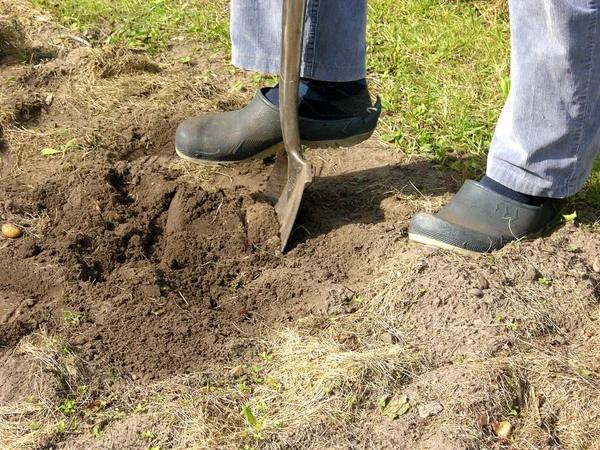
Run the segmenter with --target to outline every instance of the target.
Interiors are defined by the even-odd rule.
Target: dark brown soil
[[[0,187],[8,217],[45,217],[41,235],[25,227],[24,238],[4,242],[0,285],[7,299],[1,327],[2,346],[11,347],[25,334],[44,326],[50,330],[58,328],[84,359],[97,360],[130,376],[154,379],[177,373],[200,371],[207,362],[236,364],[257,354],[252,342],[266,324],[292,321],[310,314],[334,314],[343,312],[356,286],[373,276],[375,261],[386,258],[406,227],[408,218],[380,208],[381,201],[393,195],[383,193],[382,185],[393,191],[408,183],[406,174],[419,168],[384,166],[364,169],[378,161],[360,156],[377,150],[384,156],[390,152],[372,145],[358,149],[337,151],[336,157],[356,158],[363,170],[352,170],[347,174],[320,178],[309,188],[286,256],[279,255],[278,224],[272,207],[262,200],[260,184],[255,191],[242,186],[206,190],[180,178],[166,167],[169,158],[147,156],[130,160],[108,159],[99,151],[82,161],[75,170],[52,175],[33,189],[14,179]],[[260,178],[271,168],[256,162],[242,170]],[[67,310],[79,316],[77,327],[65,327],[64,314]],[[228,169],[228,176],[236,177],[238,169]]]

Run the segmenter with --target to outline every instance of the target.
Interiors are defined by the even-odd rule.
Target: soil
[[[512,299],[542,277],[564,287],[546,291],[548,301],[560,305],[565,295],[580,300],[583,313],[553,317],[553,332],[544,324],[528,328],[529,335],[553,339],[554,333],[573,337],[581,330],[591,330],[598,275],[591,269],[600,252],[598,234],[579,224],[595,222],[598,213],[586,208],[579,215],[585,221],[566,224],[542,240],[512,244],[495,259],[461,257],[436,249],[408,244],[407,225],[414,212],[425,209],[435,211],[457,191],[462,181],[452,170],[442,170],[426,160],[413,159],[373,138],[352,149],[312,150],[306,153],[315,170],[315,181],[307,188],[286,253],[281,255],[276,215],[262,194],[273,164],[271,159],[230,167],[203,169],[180,162],[174,153],[174,131],[184,116],[236,108],[252,98],[252,85],[232,94],[220,82],[204,82],[204,74],[216,71],[229,80],[244,80],[244,74],[223,67],[216,57],[201,52],[195,65],[164,69],[144,56],[122,49],[94,50],[71,43],[37,48],[35,60],[25,65],[5,54],[0,67],[0,109],[3,115],[0,148],[0,217],[24,230],[21,239],[0,239],[0,382],[0,402],[26,398],[31,393],[20,380],[33,370],[25,359],[15,359],[13,353],[21,339],[41,331],[60,335],[88,368],[99,386],[113,378],[147,383],[249,362],[265,349],[262,337],[272,328],[294,326],[309,318],[320,320],[355,314],[360,307],[353,299],[364,294],[393,270],[408,276],[402,288],[414,298],[405,308],[401,326],[414,344],[432,370],[449,368],[459,355],[493,356],[511,344],[497,324],[499,311],[511,315]],[[366,437],[356,437],[356,448],[413,448],[420,441],[425,448],[448,448],[448,436],[440,430],[429,430],[415,417],[397,427],[396,422],[373,424]],[[193,76],[194,89],[172,93],[160,91],[161,76],[180,81]],[[86,106],[77,90],[92,86],[115,90],[115,99],[89,98]],[[450,394],[425,389],[425,380],[412,397],[432,401]],[[469,381],[469,375],[458,367],[444,386],[458,386]],[[72,136],[78,144],[60,155],[42,155],[42,147],[63,148]],[[471,404],[484,404],[488,390],[480,389]],[[394,346],[400,338],[393,333],[381,337]],[[111,60],[126,58],[120,68],[106,67]],[[52,32],[39,23],[39,36]],[[535,270],[532,280],[526,277],[531,266]],[[172,54],[181,54],[181,43]]]

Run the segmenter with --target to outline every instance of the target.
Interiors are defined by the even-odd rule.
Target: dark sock
[[[299,115],[306,118],[325,119],[341,119],[363,114],[372,106],[371,100],[365,79],[347,82],[330,82],[301,78],[299,89]],[[276,106],[279,107],[279,89],[276,85],[265,93],[267,99]]]
[[[548,198],[544,197],[540,197],[528,195],[515,191],[507,187],[502,184],[497,182],[486,175],[480,182],[483,185],[487,187],[497,193],[504,196],[521,203],[534,206],[539,206],[543,204]]]

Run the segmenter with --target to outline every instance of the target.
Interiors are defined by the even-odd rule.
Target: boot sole
[[[475,252],[462,248],[454,246],[438,240],[417,234],[409,233],[408,237],[409,241],[422,244],[436,247],[454,251],[461,254],[468,256],[475,256],[484,254],[486,253]]]
[[[176,148],[176,154],[183,159],[192,162],[199,164],[213,166],[229,166],[257,159],[264,159],[274,154],[279,150],[284,148],[283,142],[270,147],[257,154],[245,159],[234,161],[223,161],[207,160],[199,158],[193,158],[182,153]],[[374,130],[369,131],[369,132],[344,139],[317,141],[301,141],[301,144],[310,148],[329,148],[352,147],[368,139],[373,134]]]
[[[476,252],[449,244],[439,240],[418,234],[412,233],[408,234],[409,241],[426,245],[434,246],[440,248],[451,250],[466,256],[478,256],[486,254],[485,252]],[[533,240],[543,236],[556,227],[557,227],[560,222],[560,218],[558,218],[546,226],[541,230],[537,232],[529,234],[510,242],[515,242]]]

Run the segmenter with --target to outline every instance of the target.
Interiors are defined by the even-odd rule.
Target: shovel
[[[298,95],[304,13],[306,0],[283,0],[282,36],[279,89],[280,111],[280,117],[284,146],[276,155],[274,167],[264,193],[274,206],[280,227],[281,252],[284,251],[295,221],[305,187],[312,181],[312,172],[310,164],[303,160],[299,134],[298,115]]]

